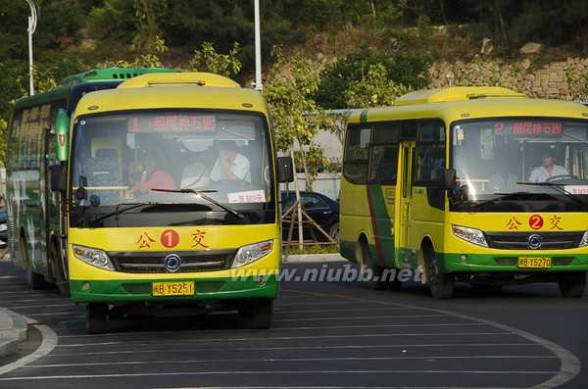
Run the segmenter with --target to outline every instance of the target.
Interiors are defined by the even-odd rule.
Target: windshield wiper
[[[240,219],[245,219],[245,215],[237,211],[232,208],[222,204],[207,195],[206,193],[216,193],[216,190],[197,190],[188,188],[174,189],[170,189],[152,188],[151,191],[159,192],[178,193],[189,193],[194,194],[197,198],[201,198],[218,207],[224,210],[230,214]]]
[[[567,190],[560,184],[549,182],[536,183],[530,182],[516,182],[520,185],[539,186],[544,186],[549,187],[554,189],[561,194],[565,195],[567,197],[577,204],[580,205],[583,210],[588,210],[588,204],[583,201]]]
[[[141,203],[123,203],[115,205],[115,211],[106,214],[96,218],[91,221],[90,224],[93,224],[113,216],[121,214],[126,212],[140,207],[152,205],[157,205],[161,203],[155,202],[143,202]],[[118,208],[125,205],[129,207],[121,209]]]

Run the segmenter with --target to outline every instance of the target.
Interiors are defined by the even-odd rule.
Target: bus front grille
[[[168,252],[112,252],[108,254],[114,266],[116,271],[130,273],[172,273],[166,266],[166,257],[172,253]],[[179,252],[173,253],[179,256],[181,261],[181,266],[173,273],[216,271],[230,268],[237,250],[212,250],[210,251],[201,251]]]
[[[490,232],[486,233],[487,242],[490,248],[509,250],[530,250],[529,237],[536,234],[540,236],[542,241],[540,247],[535,250],[556,250],[577,248],[585,231],[580,232],[542,232],[536,233],[530,232],[518,233]]]

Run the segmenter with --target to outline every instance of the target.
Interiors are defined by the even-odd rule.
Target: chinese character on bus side
[[[181,116],[178,120],[178,130],[185,131],[189,130],[190,128],[190,121],[189,117],[185,116]]]
[[[551,226],[550,229],[553,230],[563,230],[563,228],[559,225],[561,222],[561,217],[557,215],[554,215],[554,216],[550,218],[550,222]]]
[[[196,232],[192,233],[192,239],[193,245],[192,243],[192,248],[199,247],[206,248],[210,247],[203,243],[206,233],[205,231],[196,230]]]
[[[165,127],[166,121],[164,116],[158,116],[154,117],[151,124],[152,130],[157,131],[161,131],[165,129]]]
[[[517,218],[513,216],[508,222],[507,224],[507,228],[510,230],[518,230],[518,227],[522,224]]]
[[[151,244],[155,242],[155,239],[151,238],[147,232],[144,232],[137,238],[136,243],[140,249],[145,248],[150,248]]]

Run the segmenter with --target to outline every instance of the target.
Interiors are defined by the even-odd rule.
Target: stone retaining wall
[[[487,86],[504,86],[525,93],[531,97],[568,99],[569,100],[588,99],[588,58],[569,58],[565,61],[553,62],[541,67],[533,66],[532,60],[528,57],[515,62],[507,62],[502,60],[477,58],[470,62],[457,61],[453,63],[443,61],[435,63],[430,67],[429,72],[431,82],[430,87],[443,87],[448,85],[448,77],[452,79],[453,85],[458,86],[462,85]]]

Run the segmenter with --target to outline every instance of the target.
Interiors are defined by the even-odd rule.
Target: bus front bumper
[[[535,252],[532,255],[526,254],[494,255],[490,254],[437,254],[441,257],[445,272],[452,273],[509,272],[513,273],[520,272],[569,272],[588,271],[588,254],[559,254],[555,255],[547,253],[539,253]],[[546,268],[538,268],[518,267],[519,259],[523,257],[546,258],[551,258],[551,266]]]
[[[190,278],[138,280],[134,279],[108,280],[70,280],[70,288],[72,300],[77,303],[101,302],[110,304],[136,302],[190,302],[220,300],[235,300],[255,298],[268,298],[273,299],[277,297],[278,289],[278,283],[275,275],[264,277],[224,278],[208,278],[198,279]],[[194,295],[158,297],[153,295],[153,285],[157,282],[194,282]]]

